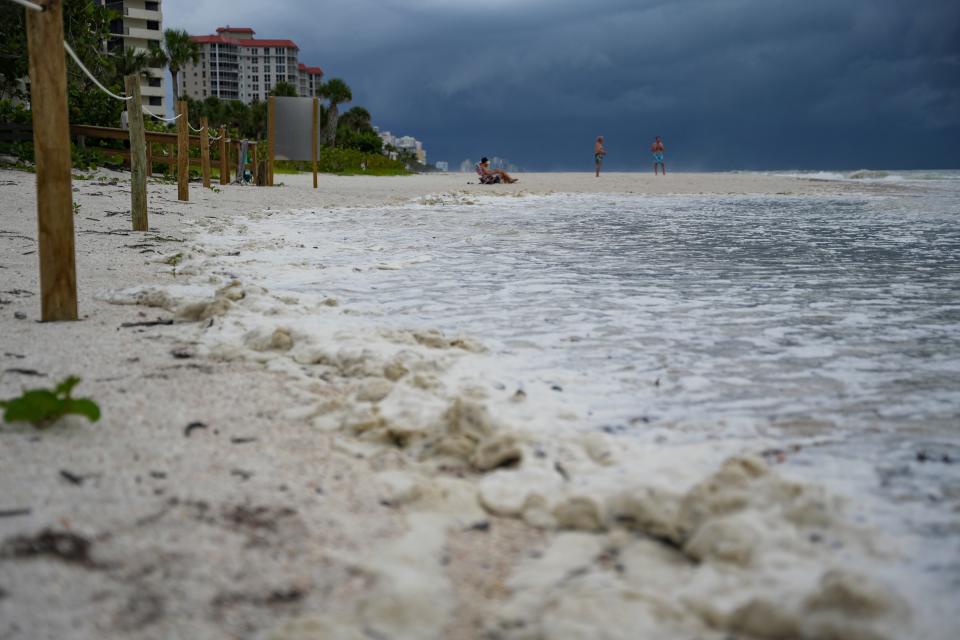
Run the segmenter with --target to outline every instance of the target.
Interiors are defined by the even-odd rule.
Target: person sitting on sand
[[[651,151],[653,155],[653,165],[656,176],[658,173],[658,164],[664,176],[666,175],[664,160],[664,153],[665,149],[660,137],[656,136],[655,141],[651,147]]]
[[[500,169],[489,169],[489,158],[483,157],[476,167],[481,183],[486,184],[492,184],[501,182],[510,183],[514,183],[519,180],[511,177],[507,172]]]
[[[603,159],[606,154],[604,146],[604,140],[603,136],[598,136],[595,145],[595,159],[596,177],[599,177]]]

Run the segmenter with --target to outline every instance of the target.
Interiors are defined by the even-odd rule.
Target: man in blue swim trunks
[[[655,175],[658,175],[658,164],[664,176],[666,175],[664,160],[664,154],[665,148],[659,136],[656,136],[655,141],[651,147],[651,151],[653,155],[653,164]]]
[[[604,146],[604,140],[603,136],[598,136],[595,145],[595,161],[596,177],[599,177],[603,159],[606,154]]]

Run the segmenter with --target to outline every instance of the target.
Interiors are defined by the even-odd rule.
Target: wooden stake
[[[274,169],[275,147],[275,97],[271,95],[268,99],[268,146],[267,169],[267,186],[274,186]]]
[[[188,118],[188,109],[186,101],[177,101],[177,111],[180,115],[177,124],[178,141],[177,146],[177,170],[178,192],[178,200],[183,201],[189,201],[189,141]]]
[[[201,119],[200,148],[201,152],[201,165],[203,185],[206,189],[210,187],[210,176],[211,172],[210,165],[209,140],[208,118],[204,116]]]
[[[313,184],[314,189],[318,188],[317,160],[318,158],[318,139],[319,105],[319,99],[314,96],[312,108],[312,135],[311,146],[312,162]]]
[[[227,152],[226,130],[224,126],[221,126],[219,133],[220,138],[219,143],[220,167],[220,179],[221,185],[227,185],[230,181],[230,173]]]
[[[124,80],[126,95],[133,96],[132,100],[127,101],[128,125],[131,155],[130,159],[131,169],[131,201],[132,223],[134,231],[148,231],[147,195],[146,188],[146,171],[147,167],[145,138],[140,83],[139,77],[135,74],[126,76]]]
[[[46,11],[26,10],[26,26],[29,56],[30,98],[33,123],[36,172],[41,301],[41,320],[46,321],[77,320],[77,303],[74,224],[71,177],[70,138],[68,117],[62,5],[61,0],[42,0]]]
[[[255,185],[259,185],[259,179],[258,159],[257,144],[253,142],[252,147],[252,156],[253,170],[252,168],[253,184]]]
[[[240,172],[238,175],[237,180],[242,183],[245,183],[245,174],[247,167],[247,156],[242,153],[243,147],[242,141],[237,141],[235,146],[236,152],[237,164]]]

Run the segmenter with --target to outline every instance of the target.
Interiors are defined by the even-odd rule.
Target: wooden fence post
[[[319,99],[314,96],[312,107],[312,135],[311,146],[312,162],[313,184],[314,189],[318,188],[317,160],[318,158],[318,125],[319,103]]]
[[[41,320],[46,321],[77,320],[77,301],[74,224],[71,177],[70,136],[68,117],[63,22],[61,0],[41,0],[46,11],[26,10],[26,24],[29,58],[29,74],[31,85],[31,104],[36,172],[41,301]]]
[[[167,163],[168,171],[170,172],[171,176],[175,174],[176,169],[174,161],[176,157],[174,144],[169,144],[168,149],[169,159]]]
[[[258,147],[257,143],[255,142],[251,144],[252,150],[252,156],[253,170],[252,168],[253,184],[255,185],[259,185],[258,155],[257,147]]]
[[[177,148],[177,166],[178,200],[183,201],[189,201],[189,147],[188,110],[187,103],[181,100],[177,102],[177,111],[180,115],[177,121],[177,131],[178,135]]]
[[[130,146],[131,184],[131,203],[132,223],[134,231],[148,231],[147,197],[146,186],[146,147],[139,76],[135,74],[126,76],[124,80],[126,95],[134,97],[127,101],[128,127]]]
[[[151,178],[153,174],[153,147],[152,143],[147,143],[146,148],[146,175]]]
[[[219,142],[220,166],[220,179],[221,185],[225,185],[229,184],[230,180],[229,160],[227,154],[227,149],[226,130],[224,126],[221,126],[219,133],[220,138]]]
[[[267,169],[267,186],[274,186],[274,168],[275,146],[275,97],[271,95],[268,99],[268,146]]]
[[[210,188],[210,164],[209,139],[208,118],[205,116],[201,118],[200,148],[201,154],[201,164],[203,187]]]

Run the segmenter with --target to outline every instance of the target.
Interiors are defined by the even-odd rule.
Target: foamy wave
[[[886,171],[866,170],[864,169],[853,172],[848,175],[848,179],[855,180],[880,181],[901,181],[905,179],[905,177],[901,175],[892,173]]]
[[[464,530],[489,516],[512,517],[550,533],[543,556],[528,559],[513,573],[509,595],[490,616],[488,632],[506,640],[536,637],[565,638],[555,623],[577,610],[590,637],[626,637],[615,633],[626,619],[637,637],[709,637],[715,631],[766,637],[834,637],[891,639],[909,636],[910,605],[892,587],[877,549],[888,547],[877,533],[855,524],[842,500],[815,484],[789,478],[750,451],[775,446],[775,441],[712,440],[687,444],[650,443],[577,429],[581,415],[564,371],[549,371],[550,379],[564,383],[548,391],[471,337],[445,335],[439,330],[394,328],[350,301],[332,304],[320,293],[286,291],[279,285],[298,240],[277,241],[277,216],[268,223],[249,218],[242,233],[219,229],[188,248],[177,277],[188,282],[103,293],[105,301],[165,308],[183,322],[195,322],[191,334],[200,355],[218,360],[256,362],[285,377],[296,403],[283,418],[309,422],[319,434],[333,434],[335,449],[355,460],[368,459],[384,500],[405,516],[410,534],[351,562],[371,578],[371,587],[353,612],[306,618],[272,637],[347,637],[350,629],[369,628],[393,639],[439,637],[453,615],[455,603],[446,597],[445,531]],[[238,270],[222,247],[243,247],[244,259],[255,265],[242,281],[217,275]],[[374,265],[421,258],[420,248],[411,256],[379,252]],[[677,598],[661,598],[666,585],[684,585]]]
[[[937,181],[960,180],[960,171],[906,171],[898,172],[883,170],[860,169],[853,171],[838,172],[834,171],[804,171],[766,172],[765,175],[771,175],[783,177],[791,177],[809,180],[827,181],[888,182],[919,181]]]

